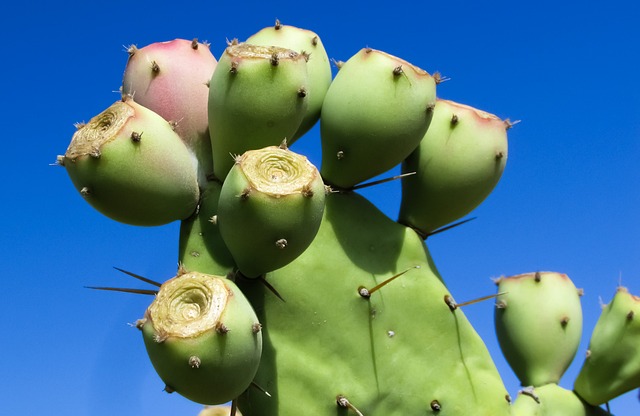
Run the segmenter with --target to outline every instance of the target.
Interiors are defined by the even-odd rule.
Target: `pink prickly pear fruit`
[[[600,405],[609,401],[620,395],[640,387],[640,297],[632,295],[625,287],[619,287],[611,302],[604,307],[592,333],[586,358],[574,384],[574,389],[579,396],[592,405]]]
[[[234,157],[248,151],[270,146],[277,146],[285,140],[289,141],[298,129],[306,113],[308,102],[308,79],[306,62],[303,55],[289,49],[273,46],[259,46],[246,43],[229,45],[219,60],[210,82],[209,105],[209,115],[210,135],[212,144],[215,176],[222,182],[234,164]]]
[[[154,369],[166,385],[167,392],[175,392],[195,402],[210,405],[223,404],[236,398],[249,387],[257,371],[262,351],[262,340],[261,325],[252,307],[244,295],[232,281],[223,277],[194,272],[179,274],[162,285],[156,297],[145,313],[144,318],[138,321],[137,327],[141,329],[147,352]]]
[[[208,124],[208,84],[217,62],[208,45],[194,40],[176,39],[171,41],[153,43],[141,48],[131,46],[128,50],[129,56],[125,69],[122,84],[122,94],[133,96],[136,102],[154,111],[172,124],[179,135],[196,155],[199,163],[199,174],[201,182],[213,172]]]
[[[222,186],[219,200],[217,222],[221,234],[241,273],[247,277],[253,278],[285,266],[302,254],[315,238],[323,216],[325,199],[325,187],[318,171],[304,156],[276,146],[271,146],[261,149],[247,151],[238,158]]]
[[[496,331],[499,343],[506,359],[523,386],[540,386],[550,383],[558,383],[560,379],[574,358],[581,339],[583,322],[580,297],[581,293],[566,274],[551,272],[535,272],[497,279],[498,293],[494,317]]]
[[[64,156],[59,156],[58,162],[65,167],[74,185],[88,203],[104,215],[117,221],[134,225],[149,226],[160,225],[187,218],[195,212],[199,197],[195,158],[167,121],[154,112],[137,103],[132,98],[114,103],[76,131]]]
[[[402,164],[402,173],[415,173],[402,179],[402,196],[399,221],[426,235],[440,227],[459,219],[473,210],[492,192],[502,175],[507,161],[507,129],[512,126],[508,121],[504,121],[492,114],[452,101],[439,99],[436,103],[432,120],[428,130],[422,139],[418,147]]]
[[[322,147],[322,157],[321,172],[328,185],[345,189],[385,172],[402,162],[418,145],[428,128],[436,98],[436,81],[430,74],[406,61],[384,52],[364,47],[341,66],[326,94],[321,111],[320,128]]]
[[[316,124],[319,118],[324,98],[332,80],[332,72],[329,58],[320,37],[314,32],[310,30],[282,24],[277,20],[274,26],[266,27],[249,37],[246,42],[252,44],[266,46],[272,45],[291,49],[306,57],[309,81],[308,92],[309,98],[307,112],[294,136],[289,139],[287,143],[291,144],[303,135]]]

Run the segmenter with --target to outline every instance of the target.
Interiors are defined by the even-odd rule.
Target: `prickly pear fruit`
[[[306,113],[308,100],[307,96],[308,86],[307,64],[303,55],[289,49],[272,46],[259,46],[243,43],[229,45],[221,57],[211,78],[208,109],[211,142],[213,150],[214,170],[215,176],[222,181],[234,164],[234,156],[242,154],[246,151],[280,144],[284,140],[291,139],[299,127]]]
[[[606,416],[611,414],[601,408],[592,406],[582,400],[572,391],[563,388],[554,383],[552,383],[538,387],[528,387],[520,391],[512,406],[512,416]]]
[[[196,155],[199,163],[199,181],[204,184],[206,176],[213,173],[211,147],[208,126],[208,85],[217,62],[208,45],[195,40],[176,39],[168,42],[156,42],[141,48],[131,46],[128,50],[129,56],[123,76],[122,93],[133,96],[138,103],[157,113],[172,124],[176,132]]]
[[[231,406],[208,406],[201,410],[198,416],[231,416]],[[240,411],[236,410],[235,416],[242,416]]]
[[[429,126],[436,97],[436,82],[430,74],[408,62],[384,52],[365,47],[343,64],[327,91],[321,112],[320,127],[322,147],[322,159],[321,172],[327,184],[340,188],[349,188],[386,171],[400,163],[417,147]]]
[[[574,389],[578,395],[590,404],[599,405],[640,386],[640,298],[629,293],[625,287],[619,287],[611,302],[604,308],[591,336],[586,358],[574,384]]]
[[[222,237],[236,262],[240,271],[247,277],[255,277],[284,266],[300,255],[309,245],[317,233],[323,215],[325,196],[325,188],[319,173],[316,168],[303,156],[281,147],[271,146],[266,148],[248,151],[238,158],[222,186],[219,202],[217,221]]]
[[[234,283],[226,278],[194,272],[180,274],[165,282],[142,319],[138,322],[150,360],[158,374],[165,384],[168,392],[174,391],[195,402],[203,404],[222,404],[234,399],[250,386],[259,364],[262,346],[261,326],[250,304]]]
[[[363,414],[369,416],[404,415],[460,415],[491,416],[508,415],[510,407],[505,397],[507,392],[486,348],[460,309],[452,311],[443,299],[448,293],[423,242],[415,232],[391,220],[357,193],[328,193],[324,218],[317,236],[307,250],[290,264],[264,276],[269,285],[257,279],[238,279],[237,283],[251,301],[265,326],[263,358],[254,382],[272,396],[251,388],[239,398],[239,406],[245,416],[268,416],[302,414],[318,416]],[[384,282],[388,283],[376,291],[374,287]],[[361,288],[369,289],[369,298]],[[387,280],[407,271],[392,281]]]
[[[579,345],[582,333],[582,312],[580,298],[581,293],[566,274],[551,272],[536,272],[501,278],[496,281],[500,295],[497,300],[494,317],[498,340],[504,356],[523,386],[540,386],[550,383],[557,383],[572,361]]]
[[[402,164],[402,173],[416,172],[402,179],[402,194],[399,221],[416,229],[424,235],[458,219],[475,209],[491,192],[498,182],[504,170],[507,158],[507,129],[512,125],[496,116],[474,108],[447,100],[439,99],[435,106],[433,119],[427,132],[417,148]]]
[[[107,217],[127,224],[148,226],[164,224],[189,217],[197,206],[199,195],[195,158],[167,121],[154,112],[128,98],[117,102],[93,118],[75,133],[64,156],[57,161],[65,167],[74,185],[88,203]]]
[[[186,270],[216,275],[226,275],[235,269],[235,263],[220,234],[219,228],[215,222],[215,218],[218,212],[218,202],[222,184],[216,181],[208,181],[202,192],[200,202],[196,214],[181,222],[180,229],[178,262]]]
[[[326,51],[320,38],[315,32],[289,25],[284,25],[277,21],[274,26],[264,28],[247,39],[247,43],[265,46],[273,45],[294,50],[306,57],[309,81],[308,86],[308,103],[307,112],[298,129],[287,143],[291,144],[315,125],[319,118],[324,98],[332,80],[331,65]]]

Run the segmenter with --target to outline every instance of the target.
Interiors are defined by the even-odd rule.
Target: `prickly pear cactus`
[[[354,53],[332,78],[328,56],[317,33],[276,23],[243,41],[231,41],[217,59],[199,42],[180,40],[129,49],[121,100],[80,128],[58,161],[89,205],[118,222],[148,226],[180,221],[176,275],[148,293],[157,295],[137,325],[150,360],[167,390],[199,403],[232,406],[204,408],[202,414],[347,416],[428,415],[456,416],[547,415],[601,415],[596,405],[637,385],[636,362],[611,351],[634,349],[637,301],[620,313],[618,296],[607,311],[613,323],[599,325],[592,341],[591,354],[576,384],[576,395],[556,385],[574,354],[581,327],[581,312],[576,289],[557,273],[501,280],[497,314],[498,332],[524,384],[536,384],[513,405],[489,353],[435,266],[424,238],[473,210],[495,187],[506,165],[508,123],[479,109],[436,98],[437,77],[390,53],[366,47]],[[369,181],[401,163],[404,170],[400,218],[391,219],[356,191],[379,181]],[[525,327],[538,325],[528,314],[532,304],[545,307],[548,315],[534,318],[552,327],[562,351],[527,345]],[[286,146],[294,140],[312,140],[305,133],[319,121],[322,164],[318,167]],[[610,383],[602,365],[617,369],[616,381]],[[611,331],[624,342],[607,343]]]

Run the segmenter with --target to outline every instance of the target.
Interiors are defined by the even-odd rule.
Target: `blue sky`
[[[149,297],[90,291],[84,285],[136,285],[112,268],[119,267],[162,281],[175,272],[178,223],[148,229],[123,225],[101,216],[82,201],[62,168],[50,166],[66,149],[77,122],[86,121],[117,99],[128,45],[193,37],[209,41],[216,57],[222,53],[226,39],[247,37],[279,18],[281,22],[317,31],[332,58],[344,61],[364,46],[384,50],[432,72],[438,71],[451,79],[440,86],[437,94],[521,122],[509,131],[509,158],[503,178],[492,195],[472,214],[476,221],[428,240],[434,259],[452,293],[459,302],[495,292],[490,278],[539,270],[566,272],[584,292],[585,335],[577,357],[560,385],[570,387],[586,350],[588,338],[600,312],[600,301],[609,302],[619,282],[640,296],[640,168],[640,85],[638,52],[640,5],[635,1],[581,2],[481,2],[359,3],[329,0],[319,3],[285,1],[261,2],[136,2],[116,0],[103,4],[84,2],[49,3],[21,2],[0,17],[3,66],[4,162],[1,169],[6,188],[0,225],[3,334],[0,338],[0,414],[113,415],[196,415],[200,407],[176,395],[166,395],[147,358],[138,332],[127,325],[143,315]],[[492,302],[469,306],[465,312],[491,351],[508,389],[515,395],[519,385],[500,353],[494,333]],[[385,212],[395,218],[400,184],[385,184],[365,193]],[[611,402],[612,411],[619,416],[638,415],[637,390]],[[319,163],[318,132],[316,128],[294,148]]]

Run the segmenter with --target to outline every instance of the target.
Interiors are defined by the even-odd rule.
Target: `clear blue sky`
[[[320,35],[331,58],[344,61],[365,45],[387,51],[432,72],[437,71],[452,79],[440,86],[437,94],[521,122],[510,131],[509,158],[503,178],[490,198],[472,214],[479,219],[428,241],[435,261],[458,302],[495,292],[491,277],[541,270],[565,272],[584,290],[585,335],[577,357],[561,384],[570,388],[584,355],[590,333],[600,313],[599,301],[609,302],[619,282],[640,296],[640,59],[638,54],[640,7],[638,1],[570,2],[404,2],[354,3],[329,0],[322,2],[140,2],[115,0],[104,3],[80,2],[48,3],[18,2],[0,17],[0,37],[4,75],[2,109],[4,123],[2,176],[5,188],[0,219],[0,260],[3,272],[0,308],[3,324],[0,340],[0,415],[196,415],[200,407],[176,395],[167,395],[149,363],[138,331],[127,325],[141,317],[150,299],[142,296],[89,291],[86,285],[136,285],[112,268],[119,267],[162,281],[175,272],[178,223],[149,229],[118,224],[101,216],[82,201],[63,169],[50,166],[66,149],[76,122],[86,121],[117,99],[128,46],[180,38],[208,40],[216,57],[223,51],[226,39],[247,37],[279,18],[283,23],[312,29]],[[491,350],[508,389],[515,397],[519,384],[500,354],[494,333],[492,301],[471,306],[464,310]],[[366,193],[384,212],[396,217],[399,184],[386,184]],[[640,414],[636,391],[611,402],[612,411],[619,416]],[[319,164],[317,128],[296,148]]]

